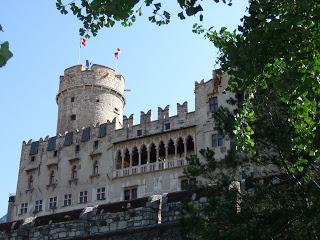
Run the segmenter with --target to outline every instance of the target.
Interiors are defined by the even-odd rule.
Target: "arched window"
[[[77,179],[77,167],[75,166],[73,166],[71,175],[71,179]]]
[[[28,181],[28,189],[32,189],[33,187],[33,177],[34,176],[30,175]]]
[[[99,175],[99,170],[98,161],[95,161],[93,165],[93,175],[95,176]]]
[[[159,145],[159,160],[162,161],[165,159],[166,153],[165,145],[162,140]]]
[[[180,158],[184,152],[184,143],[182,138],[180,137],[179,136],[177,143],[177,153],[179,154]]]
[[[122,167],[122,157],[121,152],[122,151],[118,150],[116,156],[116,169],[121,169]]]
[[[192,137],[192,136],[189,135],[187,138],[187,144],[186,142],[187,146],[187,153],[193,153],[194,151],[194,141]]]
[[[124,155],[124,168],[126,168],[130,167],[130,154],[128,149],[126,149]]]
[[[132,153],[132,166],[136,166],[139,165],[139,155],[137,147],[134,147]]]
[[[141,150],[141,165],[146,164],[147,164],[148,156],[147,149],[145,145],[142,145]]]
[[[50,174],[49,180],[49,184],[54,184],[55,182],[55,173],[53,169]]]
[[[157,160],[157,153],[156,148],[154,143],[153,142],[150,146],[150,163],[156,162]]]
[[[170,139],[168,143],[168,157],[171,157],[175,155],[175,147],[174,143],[172,139]]]

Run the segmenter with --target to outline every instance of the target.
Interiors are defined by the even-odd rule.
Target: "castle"
[[[230,146],[229,140],[222,138],[214,129],[214,120],[212,114],[219,106],[229,106],[226,100],[230,98],[230,94],[220,94],[225,90],[228,78],[224,75],[220,76],[214,73],[212,79],[206,82],[195,82],[195,111],[188,112],[188,103],[177,104],[177,116],[169,116],[169,106],[158,108],[158,119],[151,122],[151,111],[141,112],[139,124],[133,125],[133,115],[127,117],[123,115],[123,110],[126,103],[125,94],[125,79],[110,68],[95,64],[90,69],[79,65],[68,68],[60,78],[59,90],[56,99],[58,106],[58,113],[57,132],[56,136],[41,138],[36,141],[23,142],[22,147],[16,196],[11,196],[9,200],[7,221],[16,221],[32,217],[38,217],[80,209],[86,207],[133,200],[161,194],[179,192],[184,181],[184,169],[187,164],[186,156],[197,154],[199,150],[209,147],[215,149],[217,157],[224,155]]]

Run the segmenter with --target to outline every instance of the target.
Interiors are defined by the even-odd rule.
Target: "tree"
[[[9,42],[6,41],[0,44],[0,67],[3,67],[6,63],[13,55],[9,49]],[[2,26],[0,24],[0,32],[3,32]]]
[[[229,73],[230,78],[228,91],[234,92],[236,97],[229,100],[230,104],[238,104],[238,109],[234,112],[230,112],[226,109],[219,109],[215,114],[217,130],[232,140],[231,148],[223,159],[217,159],[211,149],[201,150],[202,158],[194,156],[189,159],[190,165],[185,173],[191,178],[201,176],[206,179],[202,184],[202,194],[208,197],[208,203],[203,205],[190,203],[186,205],[186,216],[184,223],[187,238],[196,239],[319,239],[320,223],[319,205],[320,201],[319,156],[320,134],[319,126],[320,118],[320,50],[320,0],[251,0],[249,4],[248,15],[244,16],[238,30],[228,31],[225,27],[218,31],[213,29],[205,30],[199,24],[194,24],[194,32],[203,34],[221,51],[217,61],[220,66],[220,71]],[[82,7],[73,2],[65,6],[58,0],[57,7],[62,13],[66,13],[68,7],[85,24],[80,33],[84,36],[89,30],[93,36],[103,27],[112,27],[117,20],[125,26],[131,26],[141,11],[141,6],[154,8],[149,20],[159,25],[169,23],[170,13],[164,12],[160,14],[161,4],[150,1],[81,1]],[[182,19],[186,16],[198,14],[201,21],[203,9],[198,1],[178,1],[182,10],[178,15]],[[266,171],[249,172],[245,169],[252,166]],[[242,182],[241,192],[237,187],[229,187],[240,181]],[[208,186],[214,187],[216,195],[207,190]]]
[[[171,14],[162,8],[161,2],[152,0],[83,0],[67,2],[63,2],[63,0],[56,0],[56,7],[62,14],[66,14],[70,11],[83,23],[83,27],[80,30],[80,35],[88,37],[91,35],[95,36],[99,30],[105,27],[108,28],[113,27],[116,22],[120,22],[124,27],[131,26],[135,22],[137,17],[142,15],[145,10],[151,10],[152,14],[148,18],[149,21],[159,25],[167,24],[170,22]],[[201,0],[176,0],[181,10],[182,11],[177,14],[180,19],[185,19],[186,16],[193,16],[198,14],[201,22],[203,18],[203,9],[201,5]],[[214,0],[215,3],[222,2],[231,6],[232,0]]]
[[[207,38],[221,51],[218,60],[222,72],[226,72],[230,75],[229,90],[238,94],[239,99],[230,99],[230,103],[239,103],[239,108],[234,112],[230,112],[226,109],[220,109],[215,115],[218,131],[234,140],[233,146],[224,159],[217,160],[211,150],[201,151],[206,161],[202,162],[196,157],[191,158],[187,173],[191,177],[202,175],[208,180],[205,185],[215,186],[217,194],[213,195],[204,190],[203,194],[208,197],[208,204],[202,206],[198,204],[187,204],[186,209],[186,218],[184,222],[189,238],[196,239],[319,239],[320,214],[318,210],[320,197],[319,156],[320,132],[319,128],[320,114],[320,93],[319,70],[320,28],[319,24],[320,10],[319,1],[253,0],[250,3],[248,16],[244,16],[238,30],[231,32],[224,28],[219,31],[210,30],[205,33]],[[253,172],[242,170],[251,165],[258,169],[266,168],[266,172],[261,171]],[[242,191],[229,187],[236,181],[242,181]],[[198,26],[193,31],[201,33],[205,30]]]

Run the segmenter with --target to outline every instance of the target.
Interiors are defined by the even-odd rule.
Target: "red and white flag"
[[[116,59],[118,60],[119,57],[121,53],[120,47],[119,49],[118,47],[114,54]]]
[[[81,38],[80,44],[80,48],[83,47],[85,47],[87,42],[87,39],[85,38]]]

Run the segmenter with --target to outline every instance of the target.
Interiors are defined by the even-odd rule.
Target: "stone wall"
[[[34,240],[47,239],[60,239],[64,240],[71,239],[95,239],[118,240],[129,240],[137,239],[142,240],[146,239],[151,240],[169,240],[173,239],[178,240],[183,239],[179,224],[179,220],[182,216],[182,210],[183,202],[192,200],[197,201],[195,193],[187,192],[176,192],[162,195],[155,195],[148,198],[142,198],[131,201],[120,202],[82,209],[72,211],[16,221],[3,224],[0,224],[0,239],[8,240],[19,239],[23,240],[26,239]]]

